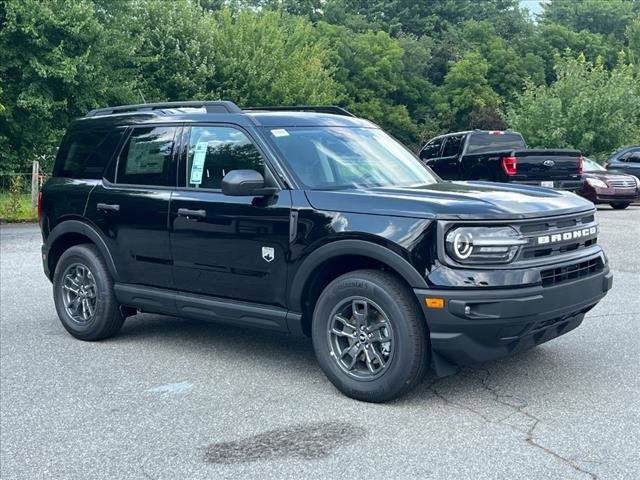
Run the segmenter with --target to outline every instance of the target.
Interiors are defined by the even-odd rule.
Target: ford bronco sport
[[[39,206],[44,271],[52,283],[57,314],[68,333],[81,340],[99,340],[116,334],[127,317],[139,311],[224,322],[310,336],[321,368],[337,389],[354,398],[377,403],[391,399],[413,388],[430,365],[439,376],[453,373],[457,365],[474,364],[525,350],[576,328],[613,284],[606,257],[598,244],[593,204],[570,193],[535,187],[479,182],[445,182],[380,128],[337,107],[269,107],[243,110],[228,101],[133,105],[94,110],[71,124],[60,146],[52,176],[43,187]]]

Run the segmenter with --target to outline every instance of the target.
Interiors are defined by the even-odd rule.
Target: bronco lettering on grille
[[[597,226],[592,226],[592,227],[571,231],[548,235],[541,236],[537,237],[537,245],[554,243],[573,240],[582,238],[597,234]]]

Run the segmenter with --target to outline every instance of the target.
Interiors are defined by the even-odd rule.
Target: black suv
[[[64,327],[79,340],[99,340],[115,334],[128,316],[140,311],[251,326],[311,336],[320,366],[334,385],[351,398],[379,402],[393,398],[414,387],[429,364],[439,376],[452,373],[458,364],[472,364],[519,352],[574,329],[611,287],[612,279],[604,253],[598,245],[593,204],[572,194],[534,187],[483,183],[443,182],[408,150],[371,123],[336,107],[306,107],[243,109],[223,101],[154,104],[98,109],[73,122],[61,143],[52,178],[43,186],[40,204],[44,270],[52,282],[56,308]]]

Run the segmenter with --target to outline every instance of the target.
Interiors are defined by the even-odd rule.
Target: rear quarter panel
[[[96,180],[86,180],[56,177],[53,177],[46,182],[42,188],[42,216],[40,225],[44,242],[53,228],[61,222],[67,219],[77,219],[82,218],[85,212],[86,204],[89,194],[94,187],[99,182]]]

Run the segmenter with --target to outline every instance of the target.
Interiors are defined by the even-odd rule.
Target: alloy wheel
[[[332,356],[342,370],[349,375],[360,380],[372,380],[382,375],[387,369],[393,357],[394,349],[393,329],[387,316],[380,306],[369,299],[362,297],[350,297],[342,302],[333,310],[328,326],[327,333]]]
[[[86,265],[79,263],[75,263],[68,266],[63,274],[61,288],[65,311],[74,322],[80,325],[85,325],[93,319],[96,311],[97,295],[97,286],[93,275]]]

